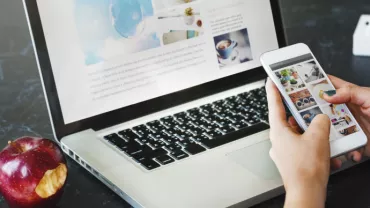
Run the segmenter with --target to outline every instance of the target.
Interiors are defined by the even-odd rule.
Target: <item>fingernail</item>
[[[330,91],[325,91],[325,95],[326,94],[329,96],[334,96],[336,94],[336,90],[328,90]]]
[[[352,162],[356,163],[358,162],[354,159],[354,155],[352,155],[351,158]]]

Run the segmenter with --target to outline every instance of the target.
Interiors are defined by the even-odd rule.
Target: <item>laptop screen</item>
[[[279,48],[270,0],[110,0],[67,0],[59,1],[37,0],[42,23],[62,112],[65,124],[71,123],[169,94],[260,67],[259,57],[263,52]]]

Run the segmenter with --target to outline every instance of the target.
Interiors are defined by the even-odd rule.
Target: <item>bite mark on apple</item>
[[[65,182],[67,175],[67,168],[65,164],[61,164],[55,169],[46,171],[43,177],[40,181],[35,190],[38,196],[45,199],[55,194],[58,190],[62,188]]]

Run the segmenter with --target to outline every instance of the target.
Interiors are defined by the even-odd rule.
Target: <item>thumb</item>
[[[317,115],[312,122],[309,127],[305,134],[306,135],[311,139],[317,140],[319,142],[327,142],[329,141],[330,133],[330,129],[331,125],[330,120],[328,116],[323,114],[319,114],[321,115]]]
[[[344,87],[337,90],[335,95],[331,96],[327,95],[329,94],[324,94],[324,99],[328,102],[334,104],[339,104],[350,103],[366,108],[370,106],[370,99],[369,101],[370,94],[370,90],[366,88],[364,88],[357,86],[346,86],[348,87]]]

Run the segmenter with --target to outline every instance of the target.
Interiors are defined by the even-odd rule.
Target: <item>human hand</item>
[[[275,163],[282,177],[287,194],[285,207],[324,207],[326,195],[326,189],[330,172],[330,147],[329,143],[330,125],[329,118],[325,115],[319,115],[315,117],[307,131],[300,135],[299,128],[292,117],[287,123],[286,119],[286,114],[280,94],[278,90],[269,78],[266,88],[269,107],[270,127],[270,137],[272,144],[272,148],[270,152],[270,156]]]
[[[328,102],[334,104],[341,104],[346,103],[356,119],[369,139],[370,137],[370,88],[360,87],[351,83],[342,80],[334,76],[329,76],[331,81],[337,90],[332,92],[335,94],[331,96],[327,94],[324,95],[324,99]],[[363,153],[366,156],[370,156],[370,143],[368,143],[366,147],[363,149],[351,152],[352,153],[347,154],[347,158],[352,161],[357,162],[361,161]],[[339,169],[343,163],[339,159],[332,159],[332,165],[333,169]]]

